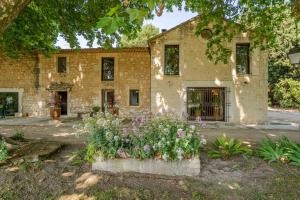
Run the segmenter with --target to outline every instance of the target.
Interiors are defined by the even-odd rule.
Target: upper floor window
[[[67,71],[67,61],[66,57],[58,57],[57,62],[57,72],[60,73],[66,73]]]
[[[105,81],[113,81],[114,79],[114,58],[102,58],[102,80]]]
[[[179,75],[179,45],[166,45],[165,48],[165,59],[164,74],[167,75]]]
[[[139,104],[139,90],[130,90],[130,100],[129,98],[130,102],[130,106],[138,106]]]
[[[250,45],[249,43],[245,43],[243,44],[236,44],[236,68],[237,74],[250,74],[250,60],[249,53]]]

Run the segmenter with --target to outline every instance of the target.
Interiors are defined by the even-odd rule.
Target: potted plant
[[[51,92],[50,94],[49,103],[50,111],[50,115],[53,120],[59,120],[61,115],[61,99],[59,95],[55,92]]]
[[[90,115],[92,118],[95,114],[96,116],[98,112],[99,114],[101,107],[99,106],[95,106],[92,108],[92,113],[91,111]]]

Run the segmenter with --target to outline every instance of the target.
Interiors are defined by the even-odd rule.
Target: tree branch
[[[31,1],[32,0],[1,0],[0,3],[0,35],[3,34],[3,33],[6,29],[19,14]]]

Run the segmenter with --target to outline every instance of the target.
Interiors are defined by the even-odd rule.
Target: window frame
[[[115,75],[114,76],[115,70],[115,58],[113,57],[102,57],[101,60],[101,80],[104,81],[114,81]],[[104,77],[104,60],[107,59],[111,59],[113,62],[113,66],[112,73],[113,71],[112,75],[112,79],[108,79]]]
[[[68,67],[67,57],[65,56],[58,56],[57,59],[57,73],[62,74],[66,74],[68,70],[67,65]],[[61,71],[59,70],[60,68],[60,61],[58,61],[62,59],[65,59],[65,71]]]
[[[180,74],[180,45],[178,44],[165,44],[164,47],[164,75],[169,76],[179,76]],[[167,48],[171,48],[174,47],[172,48],[176,47],[178,50],[178,72],[176,73],[168,73],[166,72],[167,64],[167,56],[166,52]]]
[[[236,51],[235,60],[236,64],[235,68],[236,70],[236,74],[241,76],[246,75],[247,75],[251,74],[251,70],[250,57],[250,43],[246,42],[248,43],[236,43],[236,49],[235,53]],[[237,57],[238,53],[237,49],[238,51],[238,46],[243,47],[248,47],[247,61],[246,72],[244,73],[239,72],[238,70]]]
[[[129,92],[129,106],[140,106],[140,90],[138,89],[130,89]],[[138,96],[137,97],[137,104],[132,104],[131,98],[133,93],[133,92],[137,92]]]

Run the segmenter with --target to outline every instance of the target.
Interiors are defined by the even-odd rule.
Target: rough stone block
[[[176,176],[198,176],[200,173],[200,159],[197,157],[188,160],[176,161],[167,161],[151,159],[146,160],[128,159],[113,159],[105,160],[99,156],[93,164],[91,169],[96,170],[107,171],[116,173],[129,172],[133,172],[153,174],[163,175]]]

